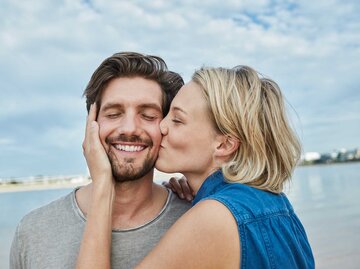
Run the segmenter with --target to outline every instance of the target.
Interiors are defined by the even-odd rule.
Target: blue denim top
[[[315,264],[311,248],[304,229],[285,194],[275,194],[257,189],[240,183],[228,183],[224,181],[224,177],[221,171],[219,170],[208,177],[202,185],[195,197],[193,201],[193,205],[205,199],[211,199],[219,201],[229,209],[237,222],[241,245],[241,268],[269,268],[294,269],[299,268],[304,269],[311,268],[315,268]]]

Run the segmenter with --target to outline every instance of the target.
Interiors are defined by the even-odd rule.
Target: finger
[[[169,189],[173,192],[175,192],[175,190],[169,182],[165,181],[164,182],[163,180],[162,185],[168,189]]]
[[[85,132],[84,140],[82,144],[83,150],[85,154],[85,151],[88,145],[88,139],[90,131],[90,129],[89,125],[91,120],[90,119],[90,114],[92,110],[93,104],[91,104],[90,107],[89,112],[86,119]]]
[[[97,128],[94,126],[92,126],[92,122],[94,122],[96,118],[96,105],[94,102],[90,107],[89,113],[87,117],[86,125],[85,136],[83,144],[83,148],[84,150],[88,149],[89,151],[91,144],[91,140],[90,140],[92,136],[93,128]]]
[[[90,124],[90,142],[93,146],[97,148],[97,147],[101,146],[99,135],[99,126],[97,122],[96,121],[92,121]]]
[[[89,140],[89,151],[90,151],[94,152],[91,154],[95,154],[99,156],[102,156],[102,158],[107,158],[105,147],[103,145],[100,139],[99,130],[100,129],[99,125],[96,121],[92,121],[90,124],[90,132],[88,142]]]
[[[173,189],[181,199],[185,199],[183,191],[177,179],[178,178],[173,177],[171,179],[170,177],[169,183],[172,187]]]
[[[179,179],[179,183],[181,187],[186,198],[186,200],[190,201],[194,200],[193,199],[192,191],[187,181],[184,177],[183,177]]]
[[[90,121],[95,121],[96,119],[96,115],[97,107],[96,103],[92,103],[94,104],[91,104],[89,112],[88,117]]]

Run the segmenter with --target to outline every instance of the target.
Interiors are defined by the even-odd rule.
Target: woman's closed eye
[[[172,120],[172,122],[176,124],[179,124],[184,123],[178,118],[174,117]]]

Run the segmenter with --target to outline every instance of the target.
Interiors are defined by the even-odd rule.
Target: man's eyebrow
[[[105,111],[110,109],[119,108],[117,109],[123,108],[123,105],[122,105],[118,103],[110,103],[112,102],[108,103],[101,107],[100,111]]]
[[[187,114],[188,113],[179,107],[175,106],[171,108],[173,109],[171,110],[178,111],[179,111],[187,115]]]
[[[158,111],[162,113],[162,109],[158,104],[154,103],[147,103],[139,105],[139,107],[141,110],[148,109],[153,109]]]
[[[159,111],[161,114],[162,112],[162,107],[155,103],[145,103],[138,105],[138,107],[139,110],[149,109],[153,109]],[[121,104],[119,103],[114,103],[110,102],[101,107],[101,111],[103,112],[110,109],[121,109],[125,107]]]

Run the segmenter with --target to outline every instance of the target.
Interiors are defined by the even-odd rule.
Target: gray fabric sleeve
[[[19,234],[20,224],[19,224],[16,229],[12,243],[10,251],[9,264],[9,268],[12,269],[21,269],[23,268],[22,263],[21,254]]]

